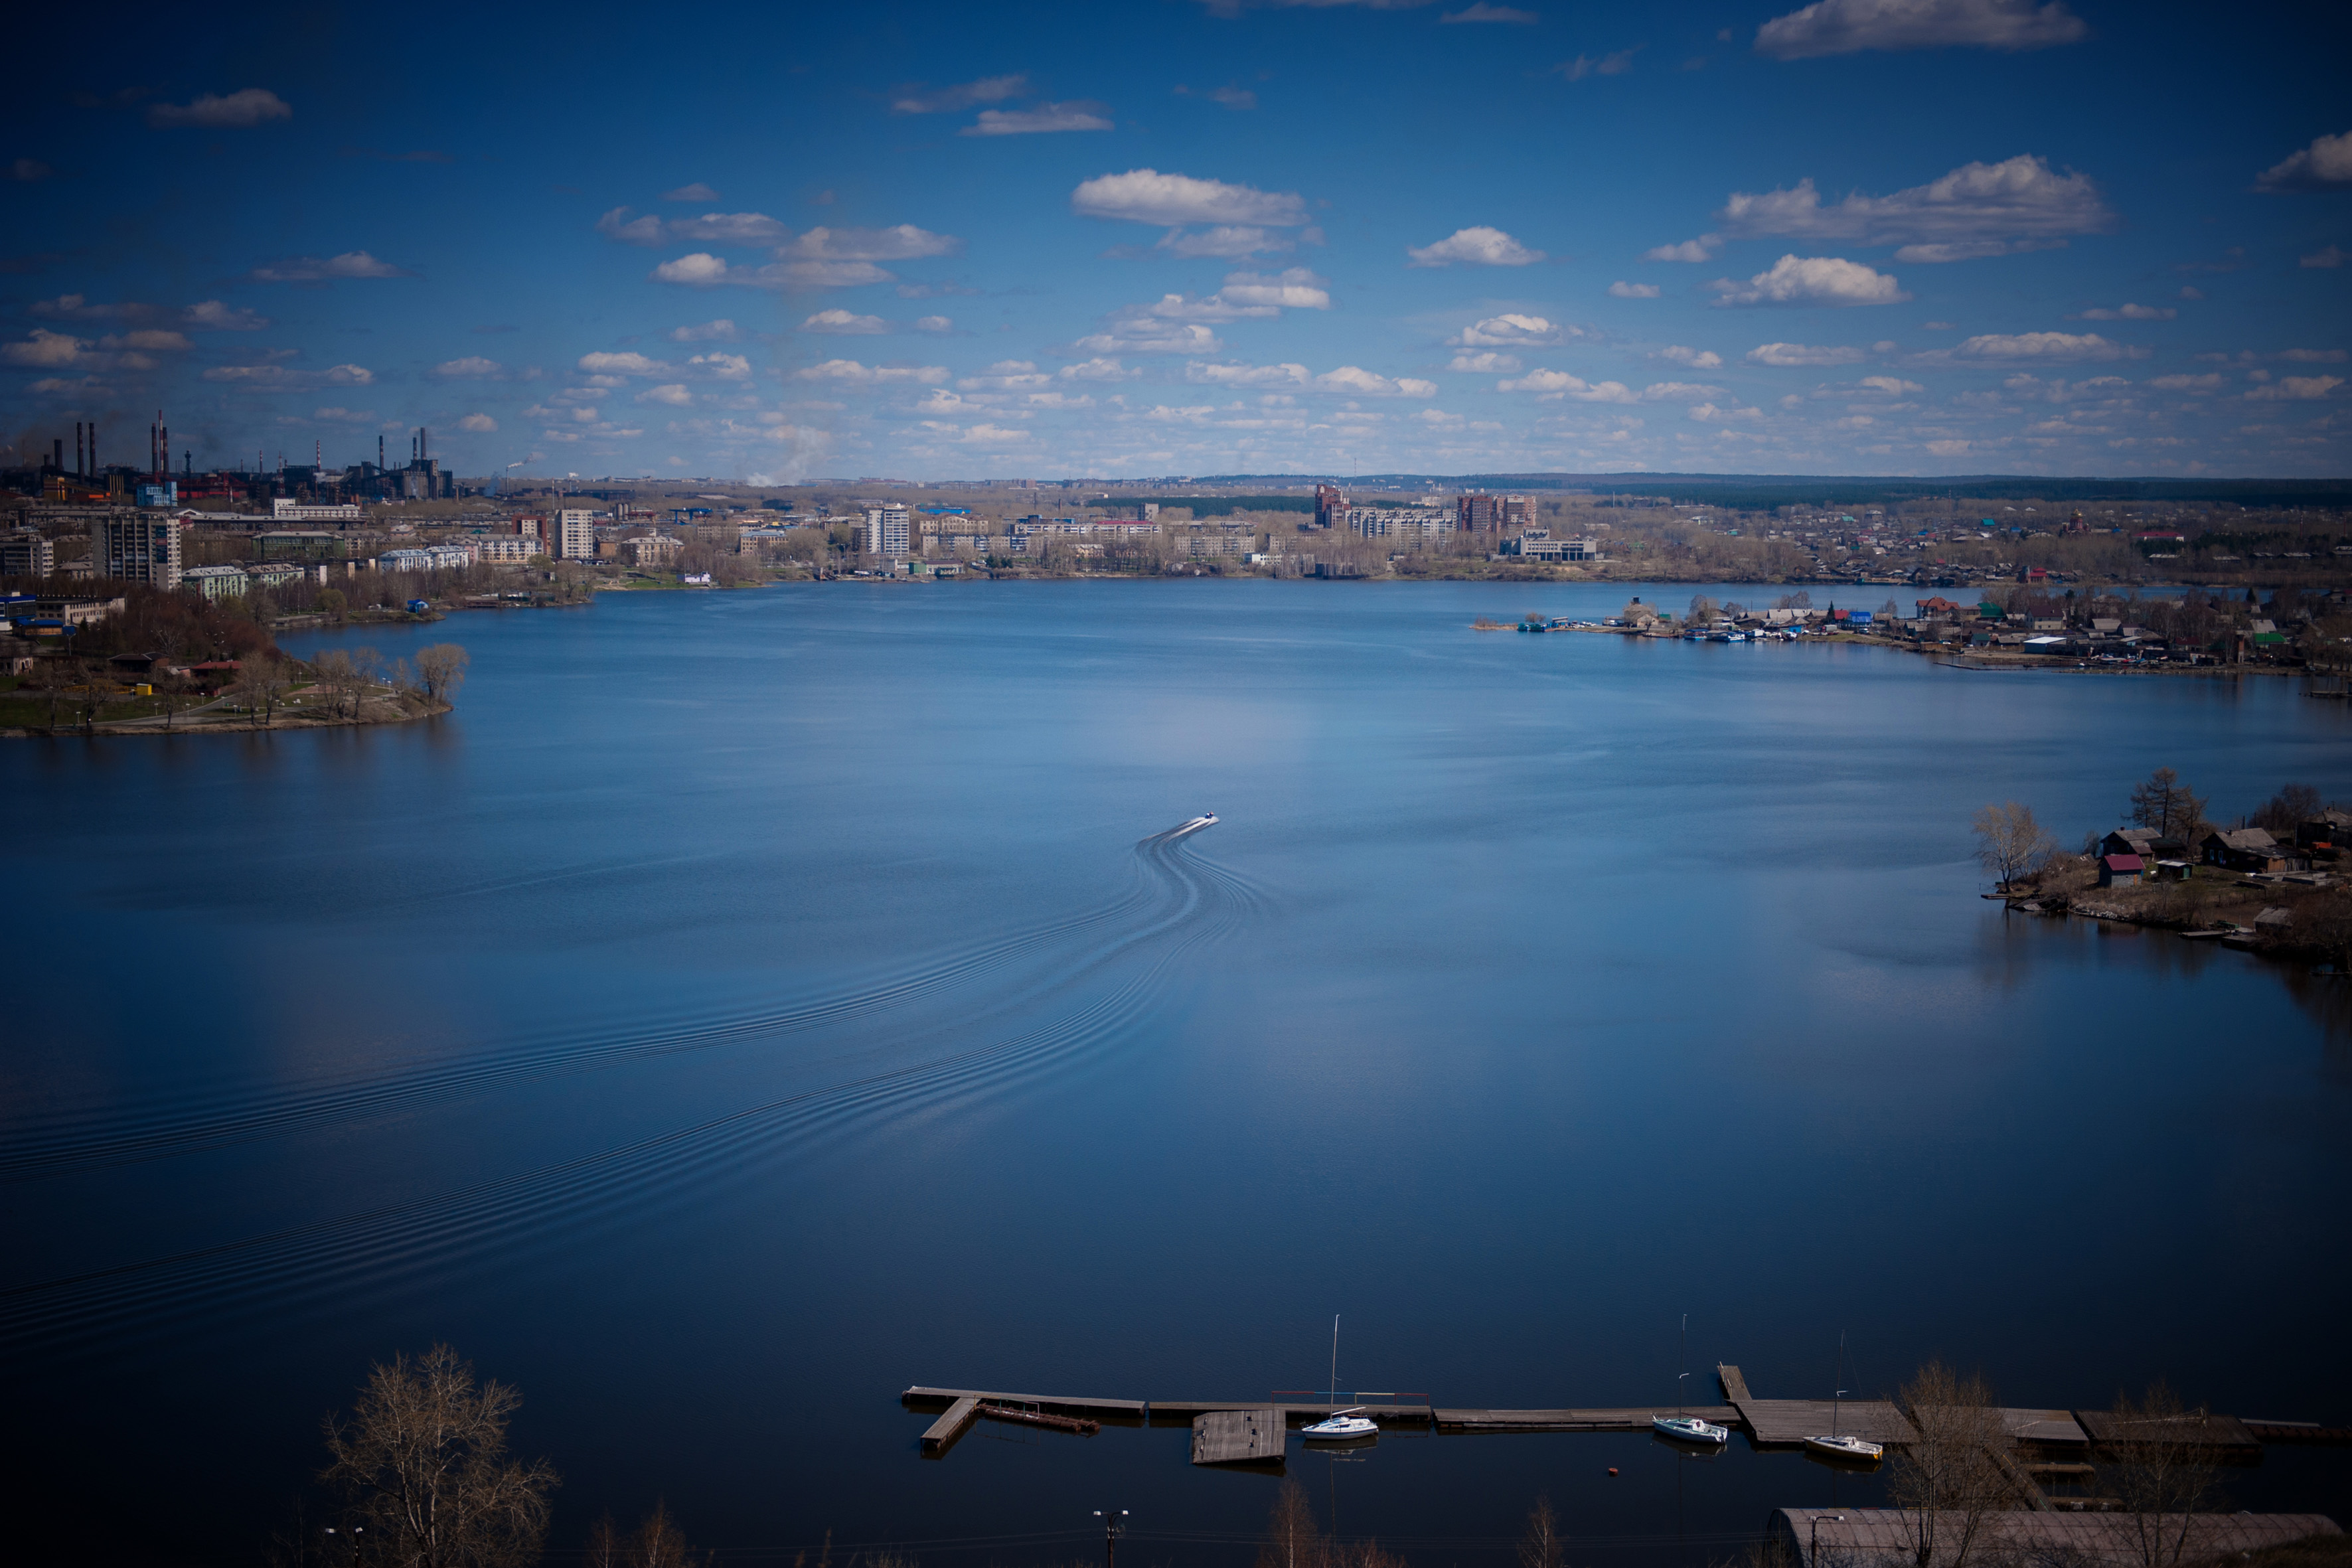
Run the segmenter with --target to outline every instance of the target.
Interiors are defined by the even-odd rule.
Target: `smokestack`
[[[53,465],[61,475],[64,471],[63,454],[63,437],[56,437],[53,443]],[[78,454],[79,453],[79,427],[78,424],[77,432]]]
[[[89,477],[94,480],[100,474],[97,441],[97,427],[94,421],[89,426]]]
[[[420,426],[418,434],[419,439],[419,458],[429,459],[429,431]]]
[[[160,454],[161,459],[161,478],[167,480],[169,476],[169,433],[167,425],[162,427]]]
[[[380,432],[379,438],[379,451],[378,470],[383,470],[385,465],[384,438]]]
[[[76,422],[76,437],[75,465],[72,471],[78,478],[85,474],[84,462],[84,422]]]

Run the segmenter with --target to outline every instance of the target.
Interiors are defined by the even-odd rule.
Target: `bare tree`
[[[666,1501],[657,1501],[655,1511],[643,1520],[635,1531],[625,1539],[618,1535],[608,1513],[592,1527],[586,1556],[588,1568],[697,1568],[697,1559],[689,1549],[682,1529],[667,1512]],[[710,1559],[707,1554],[701,1563],[706,1568]]]
[[[526,1465],[507,1458],[507,1425],[520,1394],[495,1380],[476,1386],[473,1369],[444,1343],[413,1361],[404,1356],[374,1366],[349,1422],[330,1415],[325,1426],[331,1462],[320,1478],[343,1491],[354,1513],[366,1521],[360,1556],[381,1568],[517,1568],[537,1562],[548,1520],[549,1496],[559,1479],[543,1459]]]
[[[2135,825],[2155,830],[2161,836],[2189,843],[2203,820],[2207,802],[2197,796],[2168,766],[2157,769],[2149,779],[2133,789],[2130,800],[2130,816]]]
[[[2118,1500],[2132,1526],[2131,1542],[2138,1561],[2149,1568],[2166,1568],[2189,1558],[2194,1517],[2218,1502],[2213,1435],[2208,1411],[2186,1408],[2167,1384],[2159,1380],[2139,1401],[2118,1396],[2115,1408],[2115,1439],[2102,1443],[2095,1459],[2105,1491]]]
[[[81,683],[74,689],[74,709],[85,734],[94,733],[94,723],[109,694],[99,675],[93,670],[84,668]]]
[[[2252,826],[2291,837],[2302,822],[2317,816],[2324,808],[2324,800],[2320,791],[2313,786],[2291,784],[2283,787],[2273,798],[2257,810],[2249,820]]]
[[[1711,622],[1718,613],[1718,607],[1716,602],[1704,594],[1695,595],[1689,606],[1687,619],[1690,625],[1702,625]]]
[[[1939,1361],[1931,1361],[1901,1390],[1901,1397],[1918,1436],[1916,1442],[1896,1450],[1888,1482],[1888,1498],[1900,1511],[1905,1543],[1917,1568],[1964,1568],[1978,1547],[1987,1515],[2008,1505],[2011,1486],[1995,1452],[2007,1440],[1989,1389],[1979,1375],[1963,1378]]]
[[[67,668],[61,658],[45,657],[36,663],[34,679],[37,688],[46,699],[47,712],[47,729],[53,734],[57,730],[58,706],[68,686]]]
[[[2056,848],[2056,840],[2039,826],[2030,807],[2013,801],[1982,807],[1973,818],[1972,829],[1979,841],[1978,858],[2000,889],[2041,863]]]
[[[1564,1549],[1556,1517],[1547,1497],[1541,1497],[1528,1517],[1525,1531],[1517,1549],[1521,1568],[1563,1568]]]
[[[1325,1551],[1306,1491],[1296,1479],[1285,1479],[1276,1495],[1268,1531],[1258,1554],[1257,1568],[1324,1568]]]
[[[275,710],[285,691],[287,679],[274,661],[259,655],[242,661],[234,689],[239,701],[253,714],[260,718],[265,727],[273,721]]]
[[[453,702],[455,693],[464,681],[470,658],[461,645],[444,643],[425,647],[416,654],[415,667],[417,675],[426,697],[436,701]]]

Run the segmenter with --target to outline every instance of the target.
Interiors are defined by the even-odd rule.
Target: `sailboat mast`
[[[1330,1384],[1328,1391],[1328,1397],[1332,1405],[1336,1405],[1336,1350],[1339,1334],[1339,1316],[1335,1314],[1334,1324],[1334,1333],[1331,1355]]]

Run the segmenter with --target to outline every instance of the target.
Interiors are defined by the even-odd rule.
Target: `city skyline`
[[[929,4],[714,17],[702,28],[593,14],[558,37],[534,19],[423,12],[389,42],[345,20],[291,10],[184,40],[139,79],[43,79],[14,101],[0,157],[12,212],[0,390],[16,464],[89,419],[121,463],[158,406],[197,468],[269,458],[357,464],[423,425],[446,464],[467,474],[660,474],[776,483],[858,472],[922,478],[1241,472],[1624,471],[2326,475],[2347,471],[2352,124],[2328,79],[2352,26],[2310,5],[2238,15],[2053,0],[1857,0],[1578,14],[1558,5],[1164,2],[982,16]],[[163,13],[117,9],[106,26],[136,37],[170,25]]]

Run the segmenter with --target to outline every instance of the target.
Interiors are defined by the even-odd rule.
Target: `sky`
[[[0,460],[14,462],[96,420],[105,460],[140,462],[157,410],[196,468],[406,457],[415,426],[460,474],[701,477],[771,485],[819,479],[1638,470],[1754,473],[2346,476],[2352,468],[2352,6],[2036,0],[1832,0],[1650,6],[1475,0],[1138,0],[1090,5],[885,4],[850,5],[140,9],[61,12],[0,114]]]

